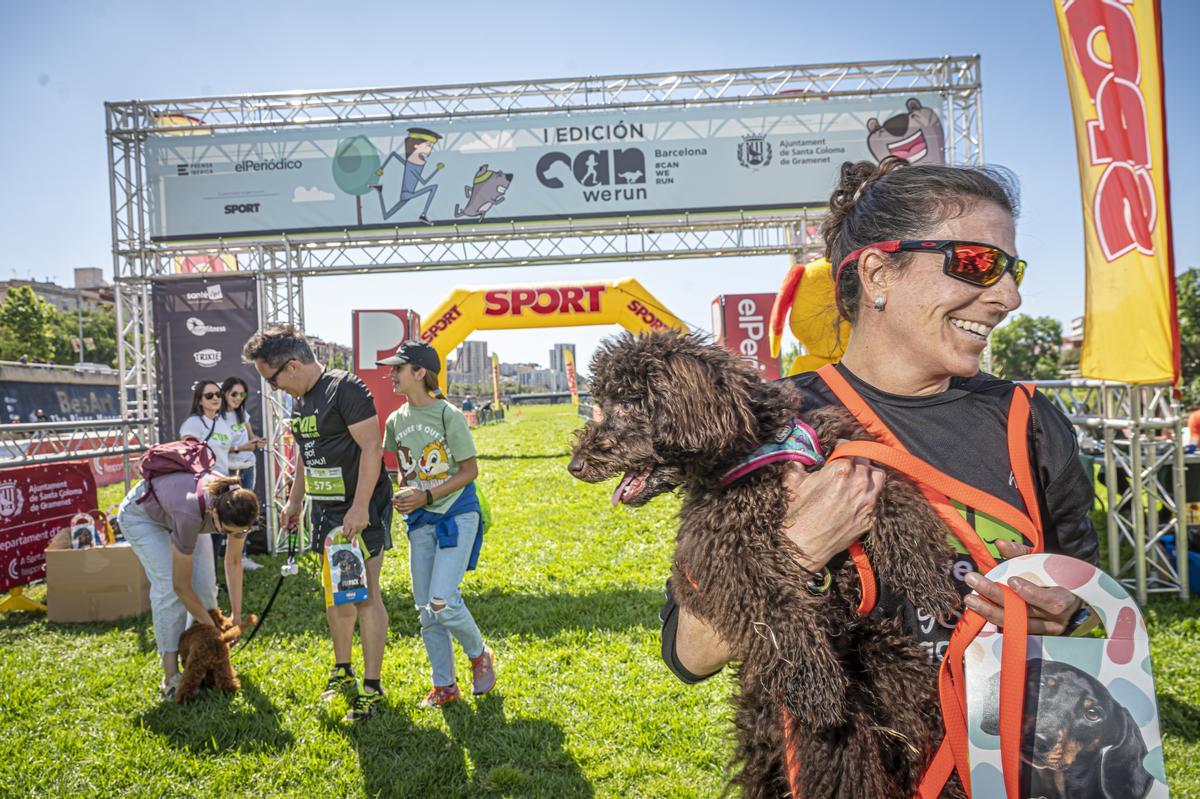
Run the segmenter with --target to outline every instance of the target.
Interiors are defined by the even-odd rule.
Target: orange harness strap
[[[1015,482],[1026,509],[1024,513],[1008,503],[953,478],[912,455],[834,366],[826,365],[817,372],[841,402],[877,441],[858,441],[840,445],[829,460],[850,457],[866,457],[910,476],[955,536],[982,570],[989,570],[997,564],[974,528],[960,515],[949,498],[996,518],[1021,533],[1030,543],[1034,553],[1043,551],[1042,521],[1028,444],[1031,398],[1028,386],[1018,386],[1012,395],[1007,426],[1008,453]],[[953,633],[939,672],[939,697],[946,733],[917,789],[920,799],[937,799],[953,771],[957,770],[968,797],[970,792],[963,657],[967,647],[986,623],[983,616],[966,609]],[[1005,596],[1005,635],[1002,656],[1000,709],[1001,753],[1008,799],[1019,798],[1021,720],[1023,711],[1027,625],[1027,605],[1008,586],[1001,586]],[[850,551],[863,586],[859,612],[865,615],[874,607],[878,583],[864,551],[856,544]],[[793,762],[789,719],[784,709],[785,739],[788,743],[788,777],[793,796],[799,797],[797,764]]]

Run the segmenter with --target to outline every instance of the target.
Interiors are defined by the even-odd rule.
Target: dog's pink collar
[[[797,461],[808,467],[821,467],[825,462],[817,434],[808,424],[796,418],[790,426],[780,430],[772,440],[759,446],[756,450],[723,475],[719,485],[724,488],[742,477],[768,464],[780,461]]]

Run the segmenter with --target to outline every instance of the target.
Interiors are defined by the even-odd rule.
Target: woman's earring
[[[883,311],[886,304],[886,298],[882,295],[880,295],[875,297],[873,304],[874,309],[877,311]]]

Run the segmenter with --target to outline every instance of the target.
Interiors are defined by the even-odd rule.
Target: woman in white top
[[[261,449],[265,444],[265,439],[255,435],[245,405],[248,394],[248,385],[239,377],[233,376],[226,379],[221,386],[222,399],[221,415],[229,425],[233,436],[229,452],[229,466],[240,479],[242,487],[255,491],[256,485],[256,460],[255,449]]]
[[[261,449],[265,444],[265,439],[255,436],[245,405],[248,394],[248,384],[239,377],[232,376],[225,379],[221,386],[222,399],[220,415],[228,424],[233,434],[228,458],[231,476],[238,477],[243,488],[256,492],[256,449]],[[262,565],[243,552],[243,569],[252,570],[260,569]]]
[[[180,437],[191,435],[203,441],[213,450],[215,458],[214,470],[222,475],[230,475],[229,454],[233,439],[233,432],[228,423],[219,413],[222,402],[221,390],[217,383],[210,381],[198,381],[194,389],[190,414],[180,427]]]

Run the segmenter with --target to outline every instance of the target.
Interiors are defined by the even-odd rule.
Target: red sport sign
[[[420,316],[412,310],[400,309],[396,310],[353,310],[353,337],[354,371],[366,384],[372,393],[379,418],[381,431],[388,416],[403,404],[403,400],[394,394],[389,376],[390,367],[375,365],[377,361],[391,356],[403,341],[420,338]],[[385,463],[388,469],[395,470],[397,466],[394,454],[385,453]]]
[[[571,312],[576,313],[599,313],[601,309],[601,298],[606,289],[604,285],[502,289],[488,290],[484,296],[484,314],[491,316],[513,315],[518,317],[527,309],[534,313],[545,315]]]
[[[758,294],[722,295],[713,300],[713,327],[717,342],[753,366],[765,380],[775,380],[781,376],[779,360],[770,356],[767,325],[776,295],[769,293]]]
[[[45,547],[57,532],[68,525],[75,514],[94,511],[97,507],[96,484],[91,469],[86,463],[69,462],[0,470],[0,591],[6,591],[45,577]]]

